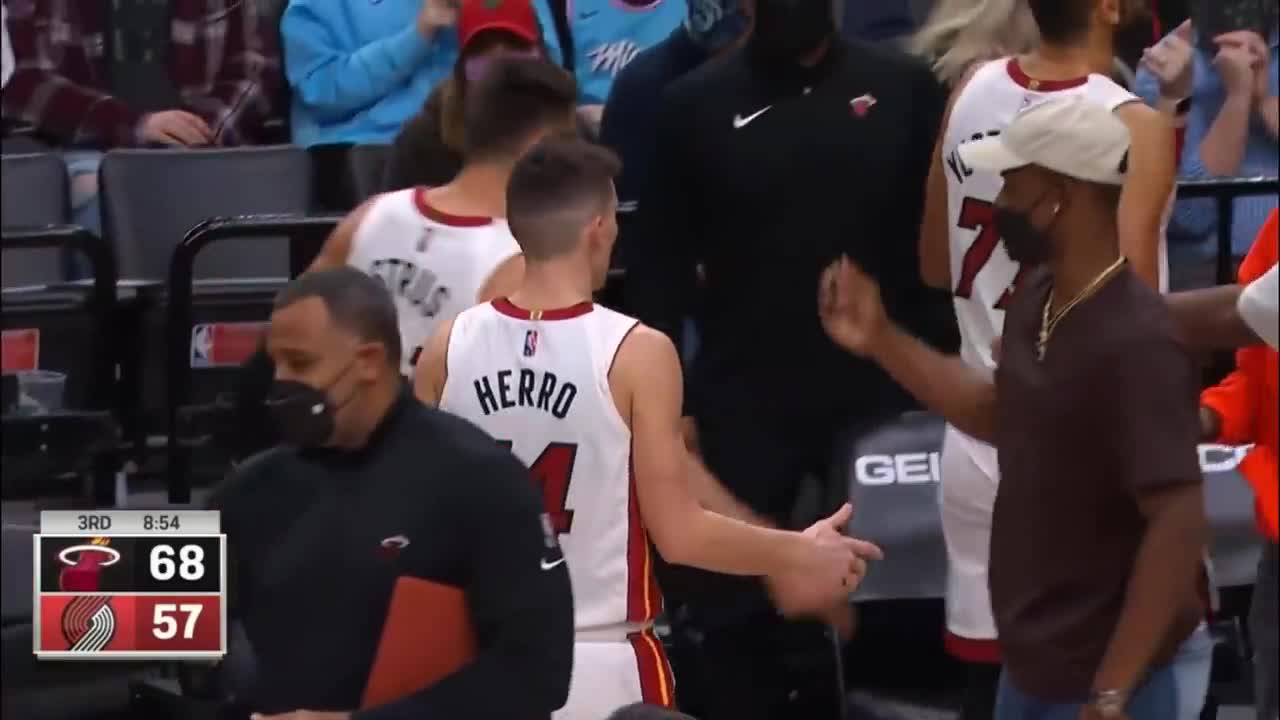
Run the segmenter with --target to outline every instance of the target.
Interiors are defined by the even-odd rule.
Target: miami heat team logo
[[[866,117],[878,102],[874,96],[868,93],[852,99],[849,104],[852,114],[859,118]]]
[[[59,583],[61,591],[76,592],[96,592],[100,590],[102,570],[119,562],[121,555],[119,551],[109,546],[109,538],[100,537],[92,539],[89,544],[71,546],[58,553],[58,560],[65,565],[59,576]]]

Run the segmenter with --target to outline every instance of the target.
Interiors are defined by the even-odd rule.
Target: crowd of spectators
[[[621,243],[616,262],[629,269],[625,309],[676,339],[688,369],[688,439],[728,487],[780,525],[800,490],[775,481],[818,473],[838,429],[909,409],[913,402],[874,365],[839,354],[826,339],[813,310],[813,283],[823,264],[846,253],[877,274],[893,316],[939,348],[955,347],[950,298],[921,284],[915,250],[926,175],[947,95],[976,63],[1028,51],[1040,42],[1026,0],[847,0],[831,19],[850,42],[824,40],[836,28],[802,19],[782,0],[169,0],[4,0],[3,113],[6,135],[60,152],[67,167],[73,222],[100,234],[98,170],[104,154],[118,148],[212,148],[290,143],[321,153],[345,153],[356,144],[390,146],[382,190],[444,185],[458,173],[468,148],[462,113],[470,89],[498,57],[541,57],[570,71],[577,82],[579,132],[617,151],[625,168],[616,182]],[[1277,106],[1280,41],[1274,13],[1263,26],[1200,28],[1208,19],[1168,1],[1131,30],[1137,50],[1118,52],[1113,75],[1180,127],[1178,175],[1186,180],[1278,175]],[[825,641],[780,619],[754,583],[664,568],[663,585],[704,639],[695,666],[707,692],[688,703],[709,720],[776,717],[797,702],[782,657],[787,647]],[[1219,243],[1214,200],[1185,199],[1174,202],[1167,231],[1175,285],[1211,285]],[[1230,248],[1237,261],[1244,257],[1278,203],[1274,194],[1235,198]],[[1220,389],[1204,400],[1221,415],[1207,436],[1242,436]],[[851,632],[854,620],[844,607],[819,620]],[[328,210],[350,211],[355,199],[338,198]],[[831,79],[840,89],[829,98],[819,84]],[[814,700],[803,712],[825,713],[824,701]]]

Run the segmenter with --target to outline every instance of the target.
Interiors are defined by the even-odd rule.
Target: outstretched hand
[[[769,577],[766,582],[774,603],[780,612],[789,617],[809,617],[827,619],[839,605],[848,605],[850,593],[854,592],[867,572],[867,561],[882,559],[883,553],[877,546],[867,541],[846,536],[842,532],[844,526],[852,516],[852,506],[846,503],[832,515],[815,523],[802,533],[812,541],[814,547],[826,549],[812,556],[814,560],[785,573]]]
[[[878,284],[845,255],[824,270],[820,278],[818,299],[819,313],[825,331],[834,342],[852,353],[863,355],[869,354],[879,336],[888,327],[888,320],[881,298]]]

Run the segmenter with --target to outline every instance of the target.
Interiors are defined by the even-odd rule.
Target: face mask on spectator
[[[750,42],[752,52],[763,61],[771,63],[796,63],[814,50],[835,31],[833,9],[829,0],[759,0],[756,9],[756,17]]]
[[[701,47],[712,50],[721,48],[740,38],[747,29],[749,21],[737,0],[688,0],[688,15],[684,24],[689,37]]]
[[[1010,259],[1026,267],[1032,267],[1040,265],[1047,261],[1049,252],[1048,230],[1056,220],[1061,208],[1060,204],[1055,202],[1051,218],[1046,228],[1037,228],[1031,218],[1036,210],[1045,200],[1047,196],[1043,197],[1024,211],[997,205],[994,209],[994,219],[997,230],[1004,243]]]
[[[498,58],[509,57],[525,57],[536,58],[539,54],[537,50],[531,48],[527,50],[504,49],[486,53],[467,58],[464,62],[463,70],[467,83],[473,84],[482,78],[487,71]]]

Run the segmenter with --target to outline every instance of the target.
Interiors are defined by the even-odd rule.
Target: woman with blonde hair
[[[939,0],[923,25],[910,42],[911,51],[929,60],[938,79],[949,88],[954,88],[969,69],[978,63],[1000,57],[1027,52],[1038,43],[1038,30],[1025,0]]]

